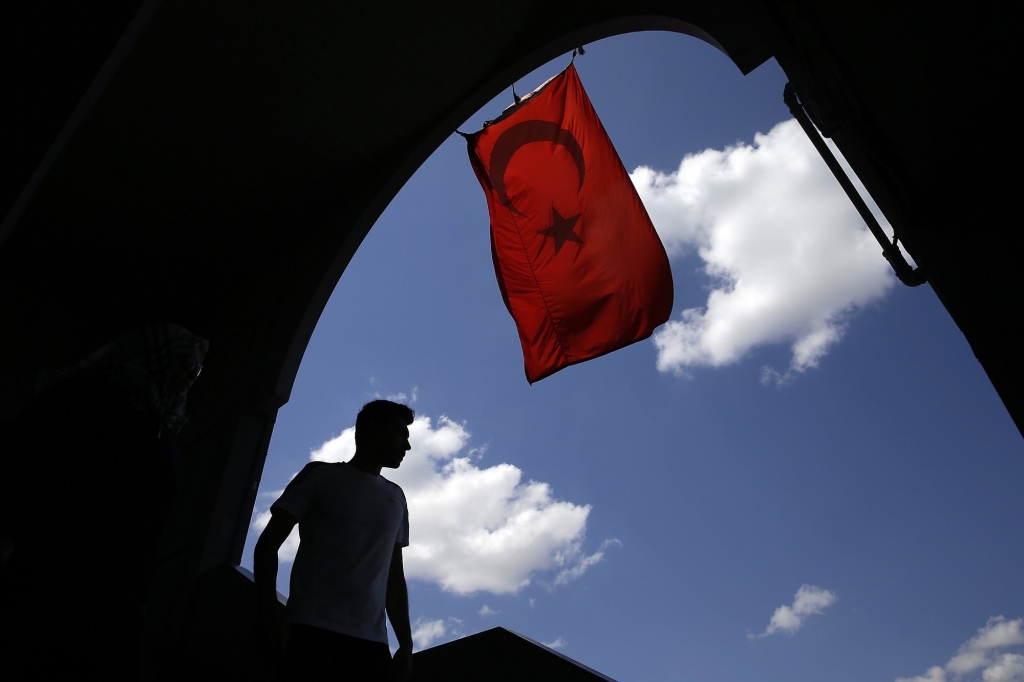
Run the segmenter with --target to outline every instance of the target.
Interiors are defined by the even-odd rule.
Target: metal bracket
[[[915,287],[927,282],[926,278],[919,268],[912,268],[903,255],[898,246],[898,237],[894,237],[891,242],[859,193],[809,118],[792,85],[787,83],[784,90],[784,101],[846,193],[871,232],[882,247],[882,254],[889,263],[898,279],[904,284],[910,287]]]

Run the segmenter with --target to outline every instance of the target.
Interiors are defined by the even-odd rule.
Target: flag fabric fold
[[[492,256],[500,292],[519,332],[527,378],[531,384],[568,366],[602,355],[646,338],[670,317],[673,301],[672,277],[666,252],[626,171],[584,90],[572,64],[476,133],[466,135],[471,163],[486,196],[490,215]]]

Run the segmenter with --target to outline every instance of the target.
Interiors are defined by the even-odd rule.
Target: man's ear
[[[379,424],[373,423],[369,423],[364,436],[364,444],[371,449],[373,449],[377,447],[380,441],[381,431]]]

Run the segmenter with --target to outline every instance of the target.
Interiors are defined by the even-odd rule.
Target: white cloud
[[[684,375],[695,366],[719,367],[739,361],[755,347],[767,344],[790,343],[792,358],[784,373],[768,368],[761,381],[782,383],[817,364],[841,338],[852,313],[884,297],[895,281],[880,249],[851,203],[795,120],[789,120],[756,137],[753,145],[744,144],[687,155],[672,174],[641,166],[630,174],[671,257],[678,259],[696,251],[712,284],[705,307],[686,309],[655,333],[658,370]]]
[[[1008,620],[1001,616],[989,618],[985,626],[979,629],[978,634],[963,644],[958,651],[945,666],[949,672],[959,675],[979,669],[991,663],[990,656],[993,650],[1017,645],[1024,644],[1024,619]]]
[[[432,620],[421,617],[412,622],[413,651],[418,651],[451,640],[463,637],[464,633],[461,627],[463,620],[450,615],[447,619],[438,619]]]
[[[385,395],[384,398],[390,401],[410,405],[415,404],[418,398],[418,387],[413,387],[412,391],[408,394],[404,392],[401,392]]]
[[[994,663],[984,670],[983,675],[984,682],[1024,682],[1024,656],[1017,654],[1003,654]]]
[[[897,678],[896,682],[946,682],[946,678],[945,671],[939,666],[932,666],[925,674],[909,678]]]
[[[582,550],[590,507],[556,499],[548,483],[522,480],[524,472],[507,462],[488,467],[478,466],[483,449],[467,449],[471,436],[465,425],[442,416],[435,425],[429,417],[419,416],[410,427],[411,450],[398,470],[385,470],[385,475],[404,488],[410,511],[410,545],[404,552],[406,576],[431,581],[456,594],[470,594],[481,591],[497,594],[516,593],[543,572],[554,571],[556,584],[564,584],[578,577],[603,558],[606,548],[618,540],[605,541],[595,554],[588,555]],[[311,460],[333,462],[348,461],[355,452],[354,426],[311,451]],[[287,542],[280,553],[281,559],[293,559],[298,543],[297,534]],[[270,517],[266,511],[257,515],[253,526],[262,531]]]
[[[479,617],[484,617],[498,614],[501,611],[492,609],[485,603],[478,612]]]
[[[838,599],[837,593],[814,586],[805,584],[796,591],[792,605],[785,605],[778,607],[771,618],[770,622],[765,631],[756,637],[765,637],[781,631],[793,634],[798,631],[808,616],[822,614],[824,609],[835,603]]]
[[[583,556],[573,565],[560,571],[556,577],[555,582],[556,585],[563,585],[582,576],[587,569],[603,560],[605,552],[609,546],[615,546],[622,547],[622,543],[617,539],[612,538],[604,541],[596,552],[588,556]]]
[[[312,449],[310,453],[310,459],[313,461],[340,462],[347,461],[354,455],[356,449],[354,436],[355,432],[354,426],[346,429],[338,436],[332,438],[322,444],[317,448]]]
[[[897,678],[896,682],[947,682],[948,678],[961,682],[968,682],[966,675],[981,670],[981,678],[971,675],[970,682],[1024,682],[1024,654],[998,651],[1024,645],[1024,618],[1009,620],[1002,616],[988,618],[986,625],[978,630],[977,634],[962,645],[944,667],[934,666],[923,675],[911,678]]]
[[[444,620],[441,619],[428,621],[423,619],[417,619],[412,625],[413,628],[412,635],[414,646],[414,650],[420,650],[428,647],[437,640],[443,637],[447,634],[447,630]]]
[[[416,404],[418,397],[418,387],[414,386],[409,393],[403,391],[392,393],[385,392],[383,384],[374,377],[370,377],[370,384],[373,391],[370,395],[374,399],[385,399],[394,402],[410,405]]]
[[[560,636],[553,641],[549,642],[543,642],[542,644],[547,647],[553,649],[559,649],[567,647],[567,641]]]

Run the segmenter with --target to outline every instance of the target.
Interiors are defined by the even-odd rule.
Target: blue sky
[[[464,140],[454,135],[424,164],[383,214],[353,259],[324,312],[273,436],[244,562],[248,566],[260,519],[274,495],[309,458],[344,459],[358,407],[374,397],[404,394],[418,414],[410,460],[393,476],[409,494],[413,537],[406,557],[419,646],[431,645],[499,625],[541,641],[618,680],[974,682],[1024,682],[1024,515],[1021,504],[1024,459],[1021,438],[968,345],[929,287],[907,289],[895,281],[846,199],[793,125],[781,99],[785,76],[773,61],[744,78],[726,57],[700,41],[680,35],[647,32],[600,41],[575,62],[580,76],[627,169],[632,174],[671,255],[676,295],[674,319],[653,339],[561,372],[530,387],[524,378],[518,336],[493,280],[485,200],[468,162]],[[568,55],[516,82],[525,93],[566,66]],[[471,132],[510,103],[506,92],[460,127]]]

